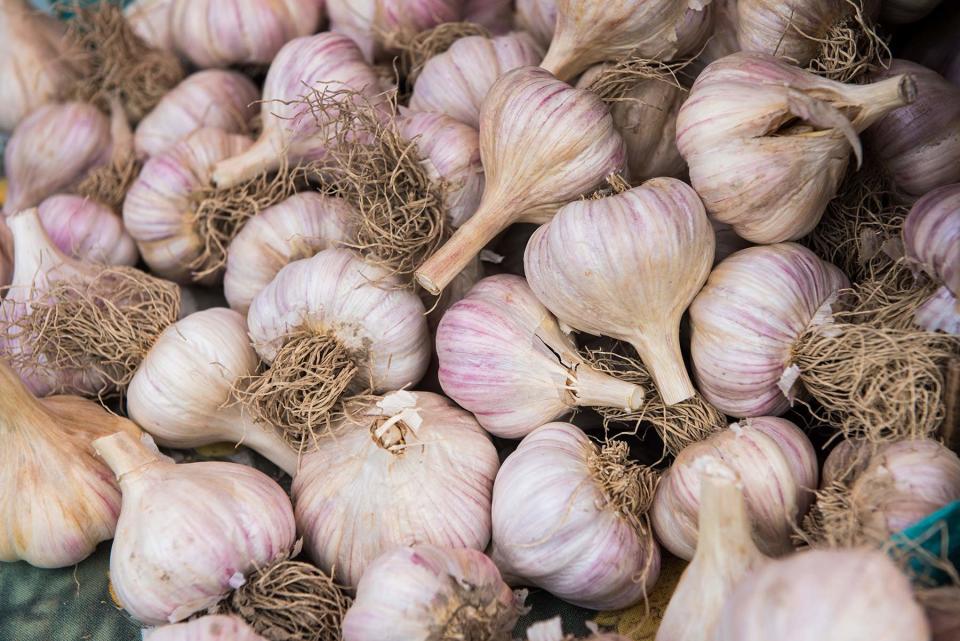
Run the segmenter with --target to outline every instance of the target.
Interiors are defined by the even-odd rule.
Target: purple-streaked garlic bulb
[[[711,6],[713,23],[712,33],[703,46],[696,57],[689,65],[684,67],[684,75],[694,78],[699,75],[707,65],[721,58],[741,50],[738,40],[738,0],[712,0]]]
[[[550,44],[555,30],[557,18],[557,5],[556,0],[516,0],[516,18],[517,26],[533,35],[545,50]]]
[[[232,615],[207,615],[182,623],[172,624],[144,631],[144,641],[269,641],[263,637],[259,635],[240,617]]]
[[[343,641],[406,641],[431,639],[442,633],[451,639],[508,639],[523,610],[524,595],[513,592],[502,579],[495,565],[481,552],[472,549],[446,548],[430,545],[418,545],[411,547],[399,547],[384,554],[371,564],[359,583],[356,599],[343,621]]]
[[[257,214],[246,223],[228,247],[224,280],[224,294],[231,308],[246,314],[255,296],[270,283],[284,266],[299,259],[308,258],[325,249],[348,243],[352,237],[352,227],[356,213],[352,205],[344,200],[311,192],[303,192],[295,195]]]
[[[609,336],[632,344],[653,378],[665,403],[671,406],[696,394],[680,352],[680,318],[707,278],[713,262],[715,234],[697,194],[686,183],[670,178],[658,178],[620,194],[596,200],[578,200],[562,208],[551,221],[537,230],[528,243],[524,260],[525,272],[534,293],[564,325],[589,334]]]
[[[144,158],[157,155],[168,150],[175,144],[197,130],[206,127],[218,128],[229,133],[247,133],[251,121],[257,113],[255,103],[260,95],[257,87],[243,74],[232,71],[212,69],[197,72],[189,76],[162,98],[155,108],[140,121],[135,134],[135,149],[138,157]]]
[[[862,149],[856,134],[913,99],[916,87],[909,76],[899,75],[877,83],[865,85],[847,85],[816,76],[768,54],[740,52],[711,63],[697,79],[677,118],[677,145],[688,165],[692,184],[702,198],[711,218],[731,225],[740,237],[755,243],[774,243],[803,237],[816,226],[846,172],[851,146],[859,164]]]
[[[363,408],[355,408],[316,449],[304,455],[292,488],[299,531],[303,534],[307,551],[320,568],[335,572],[347,585],[355,588],[368,567],[380,555],[399,546],[425,544],[461,547],[484,551],[490,539],[490,507],[494,480],[500,463],[495,446],[474,417],[439,394],[399,391],[365,402]]]
[[[93,105],[76,102],[43,104],[33,111],[17,125],[5,148],[4,163],[8,186],[3,212],[10,214],[37,205],[46,197],[66,190],[81,181],[90,170],[110,161],[111,139],[109,118]]]
[[[618,380],[591,367],[580,355],[572,338],[562,330],[554,316],[536,298],[524,279],[514,275],[497,275],[482,280],[446,312],[441,321],[436,336],[440,383],[446,394],[463,407],[472,412],[487,431],[504,438],[521,438],[540,426],[568,415],[577,407],[611,406],[635,410],[641,407],[645,393],[639,386]]]
[[[56,246],[64,253],[80,260],[111,265],[135,265],[139,256],[134,240],[125,230],[121,219],[108,206],[81,196],[59,194],[45,199],[38,207],[39,217],[47,234]]]
[[[176,0],[135,0],[124,8],[124,16],[135,34],[141,38],[151,47],[167,51],[175,51],[175,45],[171,22],[171,14]]]
[[[323,2],[316,0],[174,0],[169,19],[170,27],[176,48],[198,67],[202,68],[249,64],[269,64],[285,44],[293,39],[315,33],[322,17]]]
[[[884,22],[892,24],[906,24],[916,22],[922,19],[932,12],[944,0],[884,0],[882,4],[881,13],[881,17]]]
[[[416,273],[417,282],[431,293],[438,294],[492,240],[512,223],[520,221],[541,222],[548,220],[561,206],[594,188],[608,176],[624,169],[625,149],[607,108],[595,94],[570,87],[541,68],[523,67],[507,73],[494,83],[481,107],[480,145],[486,181],[484,193],[479,209]]]
[[[463,9],[463,21],[479,24],[495,34],[502,34],[511,30],[514,20],[512,0],[464,0]]]
[[[896,189],[905,199],[913,200],[936,188],[952,183],[960,182],[960,88],[926,67],[904,60],[894,60],[889,69],[881,77],[897,74],[909,74],[917,84],[916,100],[912,104],[889,113],[866,132],[865,141],[881,165],[888,173]]]
[[[543,55],[542,47],[526,32],[516,32],[490,38],[482,36],[471,36],[459,39],[445,52],[430,59],[418,77],[410,101],[410,108],[416,111],[427,111],[445,114],[476,129],[480,127],[480,112],[483,101],[496,81],[507,72],[520,67],[536,65]]]
[[[312,91],[322,95],[347,91],[357,92],[372,100],[381,94],[381,80],[376,70],[367,63],[357,45],[348,37],[334,33],[324,33],[295,39],[284,45],[272,62],[264,83],[261,106],[262,132],[255,144],[247,150],[231,158],[219,161],[213,172],[213,183],[219,187],[231,187],[256,176],[277,169],[285,158],[293,165],[301,160],[323,158],[326,136],[332,135],[328,120],[333,115],[324,109],[316,113],[310,100]],[[351,98],[341,96],[336,100],[347,100]]]
[[[358,44],[368,62],[374,62],[386,57],[402,44],[404,39],[443,23],[457,21],[461,16],[464,0],[326,0],[327,11],[329,15],[331,31],[346,35]]]
[[[719,460],[736,473],[742,484],[754,542],[764,554],[774,556],[793,551],[792,537],[795,525],[801,521],[809,508],[818,484],[818,462],[813,446],[803,432],[793,422],[773,417],[759,417],[732,424],[708,439],[685,447],[661,479],[654,501],[651,516],[658,541],[675,555],[690,561],[698,545],[698,519],[702,509],[701,496],[702,460],[708,458]]]
[[[495,482],[492,508],[493,530],[492,557],[509,581],[534,585],[576,605],[593,609],[620,609],[640,601],[658,579],[661,553],[652,533],[647,513],[656,481],[652,472],[629,460],[625,443],[612,443],[599,448],[579,428],[567,423],[549,423],[530,433],[504,462]]]

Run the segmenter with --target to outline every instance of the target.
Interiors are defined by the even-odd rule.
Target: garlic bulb
[[[915,199],[938,187],[960,181],[960,88],[929,69],[906,60],[895,60],[883,76],[894,74],[909,74],[917,83],[917,98],[911,105],[892,112],[880,120],[865,133],[865,141],[882,166],[889,174],[898,192],[907,200]]]
[[[445,52],[431,58],[417,78],[409,104],[412,110],[443,113],[476,129],[480,128],[481,105],[495,82],[507,72],[520,67],[536,65],[544,52],[531,36],[523,31],[506,35],[493,37],[473,36],[459,39]]]
[[[119,216],[101,203],[75,195],[54,195],[42,201],[37,209],[44,228],[53,243],[63,252],[81,260],[109,265],[134,265],[139,257],[134,240],[126,231]]]
[[[215,0],[174,0],[170,13],[170,28],[176,47],[197,67],[204,68],[246,64],[269,64],[285,44],[293,39],[315,33],[321,20],[323,3],[316,0],[233,0],[228,3]]]
[[[916,86],[909,76],[898,76],[870,85],[846,85],[813,75],[772,56],[759,53],[736,53],[710,64],[697,79],[677,118],[677,145],[689,168],[691,181],[713,219],[732,225],[737,234],[753,243],[772,243],[800,238],[815,228],[829,200],[836,194],[847,167],[849,144],[860,162],[861,148],[857,134],[891,111],[912,101]]]
[[[943,0],[883,0],[881,11],[881,17],[884,22],[892,24],[906,24],[916,22],[922,19],[932,12]]]
[[[556,0],[557,21],[550,47],[541,65],[562,80],[569,81],[593,65],[601,62],[617,60],[629,55],[658,60],[667,60],[690,52],[699,47],[706,38],[711,22],[709,2],[665,0],[616,0],[600,3],[590,0]]]
[[[533,35],[544,48],[549,46],[554,34],[557,18],[557,0],[516,0],[516,16],[517,26]]]
[[[141,120],[136,130],[135,147],[138,157],[145,158],[163,153],[198,129],[209,127],[220,129],[229,133],[247,133],[249,124],[257,112],[254,104],[259,97],[259,89],[245,76],[237,72],[213,69],[198,72],[189,76],[162,98],[155,108]]]
[[[262,123],[262,133],[254,145],[231,158],[219,160],[213,172],[213,183],[222,188],[235,186],[260,174],[278,169],[286,157],[292,165],[304,159],[322,158],[326,138],[334,134],[329,131],[328,122],[332,116],[329,111],[316,111],[317,93],[322,97],[341,92],[357,92],[373,100],[381,92],[381,81],[375,69],[366,63],[358,46],[346,36],[326,32],[317,35],[294,39],[282,47],[271,64],[264,83],[260,112]],[[337,101],[351,99],[342,96]]]
[[[481,25],[495,34],[502,34],[510,31],[513,25],[513,0],[464,0],[463,11],[463,17],[464,21]]]
[[[542,222],[549,219],[563,204],[590,190],[607,176],[622,170],[625,158],[624,146],[605,105],[593,93],[571,88],[540,68],[521,67],[506,74],[494,83],[481,108],[480,144],[486,180],[484,195],[477,211],[416,273],[417,282],[428,291],[436,295],[498,234],[512,223],[521,220]]]
[[[247,336],[245,320],[238,312],[222,308],[211,308],[191,314],[165,329],[146,355],[129,385],[126,396],[128,414],[162,446],[183,449],[223,442],[247,445],[292,476],[297,470],[297,453],[285,443],[271,426],[257,424],[237,401],[234,390],[240,377],[255,375],[259,360]]]
[[[727,598],[711,641],[816,641],[824,639],[842,639],[846,641],[925,641],[930,638],[930,630],[922,608],[915,602],[909,580],[885,554],[872,550],[855,549],[838,551],[808,551],[766,564],[744,578]]]
[[[171,14],[175,0],[135,0],[124,8],[124,16],[135,34],[141,38],[151,47],[167,51],[175,51],[175,46],[171,23]]]
[[[812,444],[796,425],[784,419],[769,417],[759,417],[731,424],[729,429],[716,433],[706,440],[686,447],[663,476],[653,503],[652,522],[659,541],[676,556],[690,560],[698,548],[698,516],[701,512],[701,463],[706,458],[718,460],[735,472],[742,483],[754,542],[765,554],[773,556],[793,551],[792,537],[795,524],[800,522],[810,507],[813,493],[818,485],[818,462]]]
[[[593,609],[620,609],[642,600],[659,575],[660,553],[646,515],[656,481],[651,472],[628,460],[625,443],[613,443],[599,449],[580,429],[568,423],[549,423],[531,432],[505,460],[495,481],[492,507],[493,535],[491,555],[501,571],[519,582],[533,584],[572,604]]]
[[[4,164],[8,185],[3,211],[10,214],[36,205],[46,197],[69,188],[78,182],[92,169],[109,161],[111,144],[109,119],[95,107],[86,103],[71,102],[41,105],[19,123],[6,145],[4,156]]]
[[[572,338],[563,332],[556,319],[536,298],[523,278],[511,275],[497,275],[482,280],[460,301],[454,304],[442,318],[436,336],[440,383],[445,393],[460,405],[473,413],[487,431],[504,438],[522,438],[539,426],[566,416],[577,407],[604,405],[635,409],[642,405],[643,391],[639,386],[620,381],[593,368],[581,357]]]
[[[11,233],[6,224],[4,216],[0,215],[0,287],[7,287],[10,283],[13,276],[14,264],[14,255],[13,238]]]
[[[342,199],[325,196],[314,192],[304,192],[293,196],[257,214],[244,225],[228,247],[224,280],[224,294],[231,308],[246,314],[254,297],[269,284],[283,267],[296,260],[310,257],[324,249],[344,244],[352,238],[353,219],[356,215],[354,207]]]
[[[246,575],[284,557],[295,542],[294,513],[284,490],[265,474],[247,466],[222,462],[198,462],[177,465],[160,453],[146,435],[140,442],[124,432],[94,440],[94,447],[118,479],[122,495],[122,506],[110,558],[110,580],[117,598],[127,612],[143,624],[175,623],[216,604],[230,591],[243,585]]]
[[[344,620],[343,641],[427,641],[443,635],[450,639],[480,639],[498,641],[508,638],[523,609],[523,595],[514,594],[503,581],[494,564],[482,553],[473,549],[446,548],[430,545],[419,545],[412,547],[400,547],[384,554],[371,564],[358,585],[356,600]]]
[[[3,525],[0,529],[0,561],[24,560],[34,566],[46,568],[69,567],[89,556],[100,542],[112,538],[120,510],[120,494],[108,470],[95,456],[90,442],[97,437],[120,431],[135,435],[140,432],[131,421],[105,411],[98,403],[71,396],[56,396],[43,399],[35,399],[4,362],[0,360],[0,381],[3,389],[0,433],[3,443],[0,471],[0,509]]]
[[[606,335],[633,344],[650,373],[665,403],[671,406],[696,394],[680,353],[679,328],[682,315],[707,278],[714,258],[715,236],[698,195],[687,185],[675,179],[657,178],[621,194],[597,200],[576,201],[561,209],[551,222],[538,229],[528,243],[524,260],[525,272],[535,295],[565,325],[593,335]]]
[[[216,615],[208,615],[187,622],[167,625],[144,632],[144,641],[268,641],[259,635],[242,619],[236,616]]]
[[[446,22],[455,22],[461,17],[463,0],[326,0],[327,11],[329,15],[331,31],[346,35],[359,45],[368,63],[383,59],[390,53],[394,52],[403,39]]]
[[[742,49],[738,41],[738,0],[712,0],[711,4],[713,21],[712,33],[703,46],[696,57],[689,64],[684,66],[685,76],[692,78],[696,78],[708,64]]]

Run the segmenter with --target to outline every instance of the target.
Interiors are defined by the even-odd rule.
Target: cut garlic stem
[[[653,379],[665,404],[672,405],[690,398],[695,395],[696,391],[685,366],[679,342],[678,331],[665,329],[658,335],[652,332],[646,332],[628,340],[638,353]],[[679,326],[679,323],[671,323],[671,327]]]
[[[272,138],[261,138],[244,152],[237,156],[220,161],[214,167],[212,174],[212,182],[218,188],[229,188],[268,172],[277,170],[281,163],[282,152],[278,153]]]
[[[624,381],[615,378],[586,365],[581,365],[574,372],[570,386],[574,395],[574,399],[577,405],[589,407],[614,407],[629,410],[639,410],[644,400],[644,392],[640,386]]]
[[[153,451],[127,433],[119,432],[112,435],[100,438],[93,442],[96,453],[102,458],[113,472],[118,480],[128,474],[160,460],[159,454]]]

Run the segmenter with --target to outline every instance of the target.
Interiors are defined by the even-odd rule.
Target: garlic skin
[[[147,435],[141,442],[123,432],[95,440],[94,447],[118,479],[122,495],[122,505],[110,557],[110,577],[113,590],[126,611],[141,623],[152,625],[177,622],[212,606],[244,581],[244,575],[267,566],[283,557],[293,547],[296,535],[292,508],[284,490],[265,474],[247,466],[222,462],[198,462],[177,465],[160,453]]]
[[[257,87],[243,74],[232,71],[212,69],[197,72],[189,76],[162,98],[155,108],[140,121],[135,133],[135,149],[138,157],[145,158],[163,153],[198,129],[209,127],[220,129],[226,132],[242,134],[248,132],[248,125],[258,111],[255,104],[260,95]]]
[[[330,19],[330,30],[349,37],[360,47],[366,60],[372,63],[386,58],[403,38],[426,30],[445,22],[454,22],[461,18],[463,0],[326,0],[327,11]]]
[[[947,184],[960,182],[960,88],[933,71],[913,62],[895,59],[881,77],[908,73],[917,83],[917,97],[913,103],[882,118],[865,133],[865,141],[880,163],[887,171],[901,196],[909,201]]]
[[[877,83],[865,85],[845,85],[808,73],[768,54],[740,52],[711,63],[696,80],[677,117],[677,145],[689,168],[691,182],[714,220],[731,225],[738,235],[751,242],[768,244],[799,239],[811,231],[819,221],[829,200],[835,197],[849,160],[848,147],[852,147],[859,163],[862,151],[857,134],[888,113],[912,100],[916,88],[910,77],[899,75]],[[838,108],[853,116],[849,120]]]
[[[940,4],[942,0],[884,0],[881,7],[881,18],[884,22],[892,24],[907,24],[919,21],[931,13]]]
[[[139,430],[131,421],[106,411],[96,402],[72,396],[55,396],[44,399],[35,399],[4,362],[0,361],[0,382],[3,388],[0,436],[3,440],[0,470],[0,561],[9,562],[23,560],[36,567],[47,568],[69,567],[88,557],[100,542],[112,538],[120,510],[120,494],[110,472],[95,455],[90,442],[100,436],[121,431],[137,437]]]
[[[347,243],[352,237],[353,221],[356,215],[354,207],[342,199],[325,196],[315,192],[306,192],[297,194],[261,212],[246,222],[228,248],[226,268],[224,276],[224,294],[231,308],[245,315],[255,296],[270,283],[282,268],[293,261],[310,257],[325,249]]]
[[[121,219],[108,207],[95,201],[79,196],[59,194],[48,198],[41,202],[37,209],[43,226],[51,240],[64,253],[84,261],[101,263],[107,265],[135,265],[139,256],[134,240],[125,230]]]
[[[170,28],[176,48],[181,52],[197,67],[205,68],[247,64],[269,64],[286,43],[298,37],[311,35],[317,31],[322,15],[323,3],[318,0],[233,0],[226,2],[215,0],[173,0],[170,16]]]
[[[576,606],[602,610],[623,608],[638,602],[656,582],[660,566],[660,552],[651,531],[643,531],[622,514],[616,498],[608,493],[591,468],[591,462],[598,454],[598,449],[580,429],[568,423],[549,423],[533,431],[504,462],[495,482],[492,508],[493,528],[492,557],[505,576],[515,577],[518,582],[533,584]]]
[[[480,114],[482,104],[496,80],[515,68],[537,65],[544,52],[534,38],[525,32],[515,32],[506,35],[489,38],[482,36],[472,36],[459,39],[445,52],[431,58],[417,78],[409,104],[412,110],[442,113],[476,129],[480,128]]]
[[[565,325],[589,334],[609,336],[632,344],[650,372],[665,403],[671,406],[696,394],[680,353],[679,330],[681,317],[706,280],[713,261],[716,237],[697,194],[686,183],[670,178],[656,178],[624,193],[597,200],[578,200],[561,209],[551,222],[539,228],[529,240],[524,257],[525,274],[535,295]]]
[[[846,641],[924,641],[930,638],[930,629],[923,610],[916,602],[908,579],[884,553],[866,549],[836,550],[805,551],[767,564],[745,577],[730,594],[719,618],[711,641],[812,641],[826,639],[842,639]]]
[[[65,190],[79,182],[92,169],[109,162],[111,142],[109,118],[92,105],[78,102],[43,104],[20,122],[7,143],[4,154],[4,166],[8,182],[8,189],[3,209],[4,213],[11,214],[37,205],[46,197]]]
[[[495,34],[502,34],[511,30],[514,21],[512,0],[465,0],[463,6],[463,17],[464,21],[480,24]]]
[[[562,331],[556,319],[537,299],[523,278],[504,274],[483,279],[445,313],[436,332],[436,347],[439,359],[439,380],[444,392],[460,405],[473,413],[487,431],[502,438],[522,438],[538,427],[566,416],[578,406],[605,405],[634,409],[642,405],[644,391],[638,386],[615,379],[592,368],[582,359],[572,338]]]
[[[129,233],[136,241],[142,257],[154,272],[173,281],[185,284],[193,281],[190,263],[201,254],[204,243],[193,223],[193,207],[192,194],[209,184],[212,169],[219,160],[231,157],[250,148],[252,144],[249,138],[212,128],[205,128],[196,131],[166,152],[151,158],[145,163],[137,179],[128,192],[123,207],[123,221]],[[212,284],[219,274],[213,273],[201,282]]]
[[[549,46],[555,31],[557,19],[557,0],[516,0],[516,19],[518,27],[532,34],[545,49]]]
[[[4,216],[0,215],[0,287],[5,287],[9,285],[13,276],[14,264],[14,246],[12,234],[6,224]]]
[[[187,449],[224,442],[251,447],[293,477],[298,467],[297,453],[284,442],[272,427],[255,423],[234,396],[234,390],[241,377],[255,375],[260,360],[250,343],[244,318],[233,310],[215,307],[191,314],[166,329],[146,355],[127,389],[126,398],[128,415],[162,446],[180,449]]]
[[[481,552],[470,549],[445,548],[431,545],[419,545],[411,547],[400,547],[384,554],[371,564],[358,585],[356,600],[343,621],[343,641],[426,641],[436,638],[439,631],[453,635],[448,638],[507,639],[523,607],[523,596],[514,594],[502,579],[495,565]],[[474,638],[469,631],[479,635]]]
[[[149,46],[166,51],[175,51],[175,43],[171,23],[171,16],[175,0],[135,0],[124,8],[124,14],[134,33],[144,40]]]
[[[397,391],[371,402],[354,416],[346,418],[320,446],[304,455],[292,489],[299,532],[303,533],[306,549],[318,566],[327,571],[335,571],[338,579],[355,588],[371,562],[382,554],[396,547],[423,543],[483,550],[489,541],[491,493],[499,462],[495,446],[473,417],[442,396],[426,392]]]
[[[268,641],[259,635],[241,618],[237,616],[215,615],[208,615],[184,623],[172,624],[144,631],[144,641]]]
[[[813,447],[806,435],[792,422],[774,417],[758,417],[737,423],[703,441],[685,447],[661,479],[653,504],[652,521],[659,542],[673,554],[686,560],[694,558],[698,543],[698,516],[702,513],[701,492],[702,466],[705,459],[717,460],[730,468],[741,480],[754,543],[765,555],[776,556],[793,551],[792,537],[795,524],[801,522],[812,502],[814,492],[818,486],[818,461]]]

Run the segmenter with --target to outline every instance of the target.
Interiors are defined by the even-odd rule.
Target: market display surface
[[[54,3],[0,0],[0,129],[4,142],[0,204],[0,641],[960,641],[960,6],[949,0],[153,0]]]

